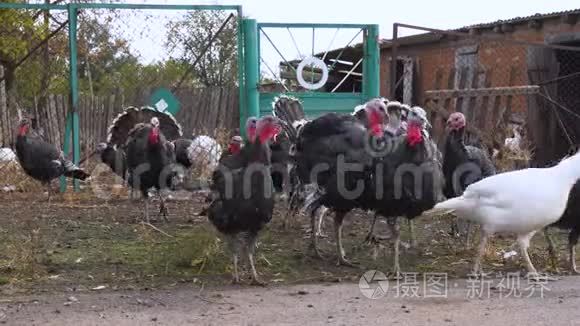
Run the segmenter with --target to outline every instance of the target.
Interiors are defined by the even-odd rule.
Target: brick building
[[[527,129],[542,163],[563,155],[571,145],[580,143],[580,115],[574,118],[569,111],[580,111],[580,52],[569,47],[580,49],[580,9],[570,11],[542,14],[468,26],[454,30],[450,33],[425,33],[397,39],[397,85],[395,94],[391,94],[391,82],[390,77],[393,40],[384,41],[381,50],[381,94],[391,99],[395,98],[410,104],[423,105],[431,112],[431,117],[435,122],[434,135],[442,135],[444,112],[463,111],[471,124],[481,130],[494,130],[500,123],[527,122]],[[539,90],[542,96],[530,95],[528,85],[540,85]],[[447,92],[444,97],[439,90],[466,90],[461,92]],[[493,92],[478,92],[491,89]]]

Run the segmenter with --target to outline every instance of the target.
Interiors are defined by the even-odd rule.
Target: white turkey
[[[512,128],[513,132],[513,137],[506,138],[504,142],[504,147],[505,147],[511,151],[517,153],[521,151],[522,136],[520,132],[520,127],[514,127]]]
[[[222,146],[213,138],[206,135],[200,135],[193,138],[194,139],[180,138],[173,141],[175,149],[176,162],[180,164],[182,168],[178,169],[176,176],[176,183],[183,184],[186,177],[187,171],[191,171],[193,169],[203,175],[208,175],[218,167],[219,160],[222,155]]]
[[[216,169],[219,163],[219,160],[222,154],[222,147],[215,139],[207,135],[199,135],[194,137],[191,141],[187,140],[187,142],[181,145],[189,144],[184,149],[183,153],[176,145],[176,153],[178,156],[178,162],[187,165],[188,168],[195,164],[202,164],[212,171]],[[180,154],[185,154],[181,159],[179,158]]]
[[[9,162],[16,161],[17,158],[15,153],[12,150],[12,149],[5,147],[7,148],[0,148],[0,162]]]
[[[530,241],[534,234],[545,227],[558,221],[562,216],[566,208],[571,189],[580,177],[580,151],[572,156],[566,157],[555,166],[547,168],[530,168],[497,174],[481,180],[468,186],[462,195],[439,203],[431,210],[427,214],[431,216],[440,213],[449,212],[454,214],[460,218],[480,224],[482,235],[478,253],[472,270],[476,273],[481,272],[481,261],[484,254],[488,238],[496,233],[515,233],[529,276],[536,276],[537,272],[530,259],[528,252]]]

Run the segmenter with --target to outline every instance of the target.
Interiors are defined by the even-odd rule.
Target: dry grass
[[[502,147],[497,155],[494,160],[495,167],[501,172],[505,172],[515,170],[517,170],[528,167],[533,155],[534,148],[530,141],[524,137],[520,140],[520,149],[515,151],[508,149],[510,148]]]
[[[505,172],[515,170],[517,170],[528,167],[531,159],[532,150],[528,148],[525,148],[516,152],[503,148],[498,154],[494,160],[494,164],[499,172]]]
[[[17,161],[13,161],[9,162],[0,162],[0,187],[9,186],[13,186],[16,188],[15,191],[20,192],[45,192],[46,188],[42,186],[39,182],[27,176]]]
[[[22,227],[6,235],[7,240],[3,250],[5,257],[4,263],[0,267],[0,271],[11,276],[9,282],[15,284],[22,282],[28,282],[37,280],[46,275],[46,269],[44,263],[44,258],[46,245],[45,243],[46,239],[37,220],[29,220],[23,223]]]
[[[136,288],[151,287],[198,280],[209,285],[223,285],[229,281],[231,269],[231,258],[226,245],[216,237],[217,233],[205,217],[195,215],[200,209],[201,197],[188,201],[169,201],[170,222],[155,225],[172,237],[167,236],[139,222],[143,217],[142,203],[125,200],[104,201],[80,194],[70,203],[61,196],[49,204],[45,200],[32,202],[25,197],[2,202],[2,208],[14,213],[0,216],[0,247],[5,249],[0,253],[0,283],[12,283],[16,288],[25,290],[62,289],[71,285],[88,288],[100,285],[122,288]],[[320,240],[321,249],[325,252],[326,260],[319,260],[310,256],[308,235],[309,221],[304,217],[296,217],[289,230],[283,230],[280,219],[287,206],[278,202],[272,221],[260,235],[256,258],[259,271],[265,280],[275,283],[294,283],[343,279],[358,279],[364,270],[375,269],[387,272],[392,268],[392,249],[387,241],[375,261],[372,256],[372,248],[361,245],[370,223],[370,215],[356,211],[347,217],[344,228],[344,244],[348,257],[360,263],[362,268],[335,267],[335,241],[333,236],[331,219],[327,218],[322,231],[330,236]],[[450,223],[453,217],[419,218],[416,223],[419,245],[418,249],[402,249],[401,262],[403,270],[409,272],[444,272],[453,277],[464,277],[470,269],[476,246],[467,250],[462,240],[449,236]],[[498,238],[491,241],[484,268],[489,271],[511,271],[520,269],[519,255],[511,260],[503,260],[498,252],[511,250],[514,238]],[[544,240],[540,234],[532,242],[532,259],[540,270],[545,270],[547,261]],[[567,238],[563,235],[556,237],[559,248],[564,251]],[[408,226],[402,222],[403,242],[409,242]],[[377,234],[384,234],[387,228],[383,220],[377,224]]]

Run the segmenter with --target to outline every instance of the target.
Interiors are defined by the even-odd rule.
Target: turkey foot
[[[346,259],[344,255],[339,255],[337,263],[337,266],[342,266],[353,267],[358,267],[357,263],[354,263]]]
[[[159,215],[163,217],[164,221],[167,223],[169,222],[168,217],[168,210],[166,204],[165,206],[165,201],[161,196],[160,199],[160,208]]]
[[[318,244],[312,243],[309,246],[309,250],[311,250],[313,251],[313,255],[314,257],[319,259],[324,260],[324,257],[321,252],[317,245]]]

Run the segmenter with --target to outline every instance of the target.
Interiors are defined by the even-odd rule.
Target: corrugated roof
[[[503,20],[497,20],[493,22],[470,25],[459,28],[456,30],[466,30],[474,28],[486,28],[493,27],[497,25],[506,23],[511,24],[523,23],[534,19],[541,20],[547,19],[554,18],[564,15],[569,14],[573,15],[580,14],[580,8],[574,9],[563,11],[542,14],[538,13],[529,16],[519,17]]]
[[[563,11],[540,14],[538,13],[533,15],[502,20],[497,20],[493,22],[474,24],[450,30],[451,31],[462,32],[466,32],[471,29],[484,28],[492,28],[498,25],[505,24],[517,24],[526,23],[532,20],[543,20],[555,18],[565,15],[580,15],[580,8],[578,9],[574,9]],[[434,42],[438,42],[442,38],[441,34],[427,32],[425,33],[417,34],[398,38],[398,44],[403,45],[424,44]],[[381,48],[388,48],[392,45],[391,40],[384,40],[381,43]]]

